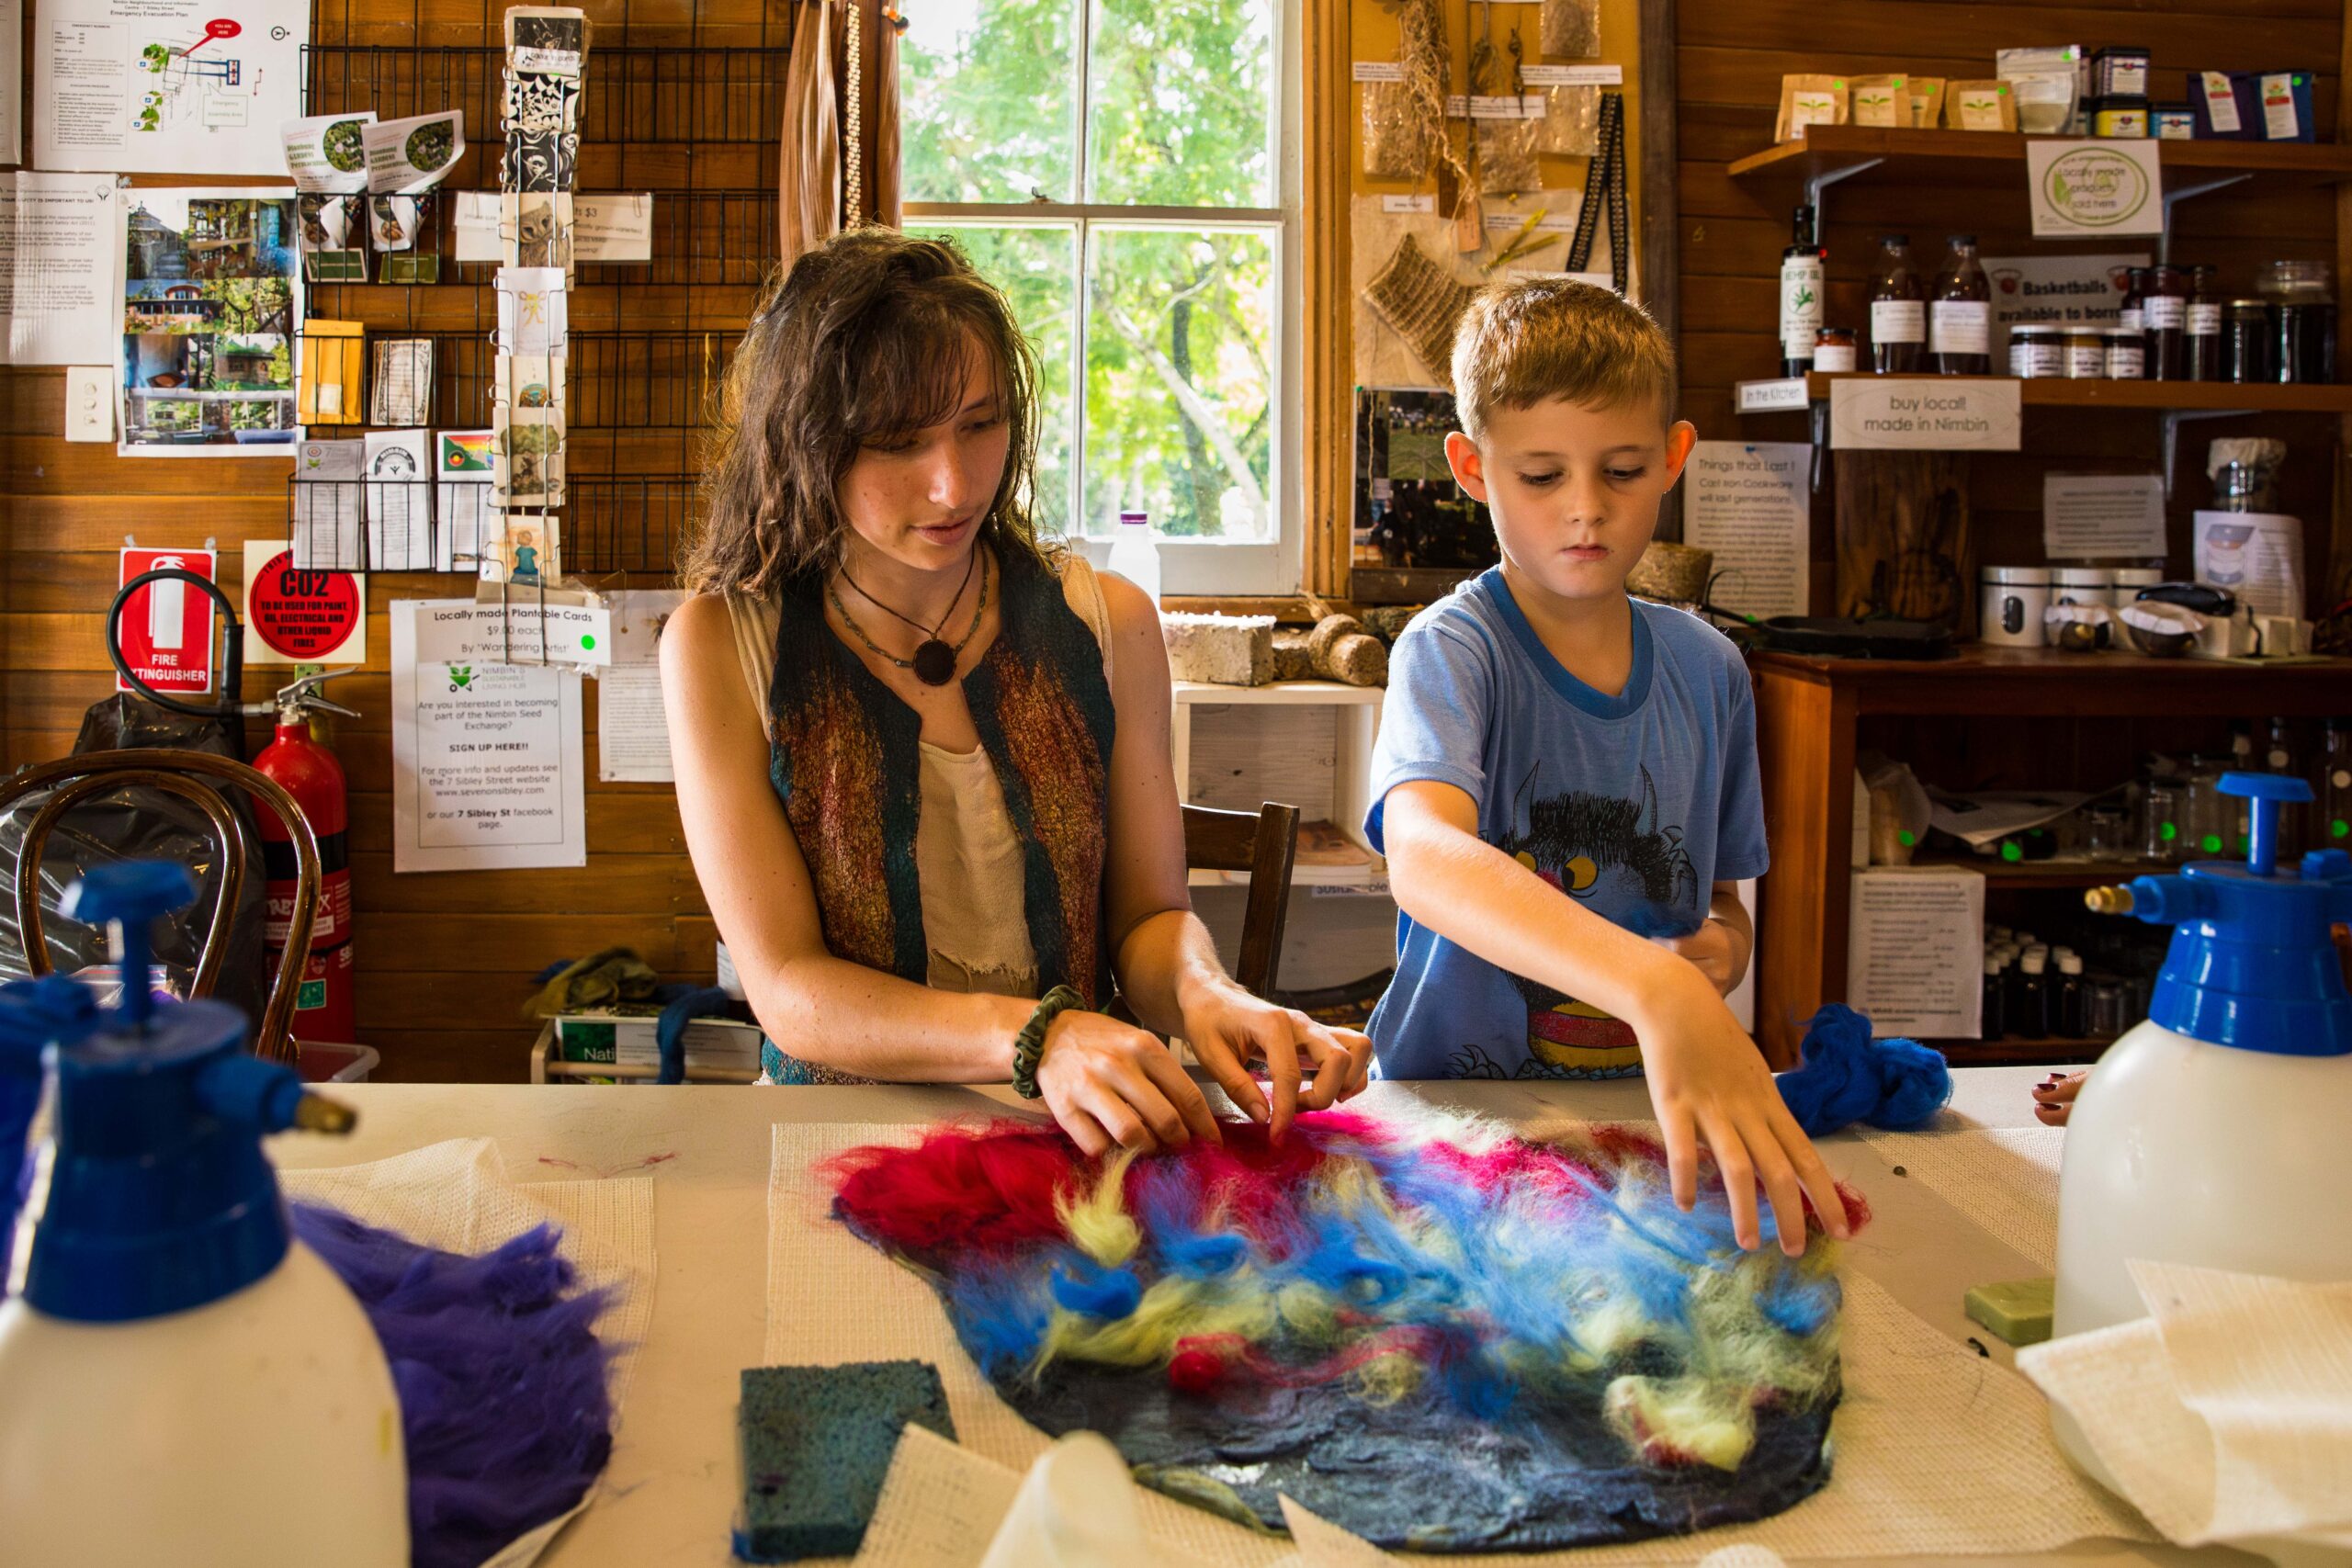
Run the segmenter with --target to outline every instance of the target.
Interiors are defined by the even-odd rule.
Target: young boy
[[[1746,971],[1753,937],[1735,885],[1767,869],[1749,677],[1732,643],[1691,615],[1629,599],[1623,585],[1696,439],[1691,424],[1672,420],[1678,391],[1671,344],[1645,312],[1606,289],[1562,279],[1490,288],[1475,301],[1457,335],[1453,370],[1462,430],[1446,438],[1454,477],[1494,517],[1502,562],[1419,616],[1396,642],[1375,761],[1369,837],[1386,855],[1399,917],[1397,975],[1369,1024],[1382,1077],[1585,1077],[1647,1075],[1680,1204],[1695,1200],[1697,1142],[1708,1144],[1724,1178],[1741,1246],[1758,1245],[1756,1186],[1766,1190],[1784,1251],[1804,1249],[1803,1188],[1834,1235],[1847,1234],[1843,1205],[1754,1045],[1720,999]]]

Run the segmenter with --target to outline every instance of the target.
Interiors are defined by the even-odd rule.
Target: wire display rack
[[[311,327],[297,334],[299,376],[315,388],[332,376],[340,391],[336,419],[319,418],[315,394],[308,404],[313,435],[330,439],[372,428],[487,428],[492,423],[498,353],[492,333],[475,331],[421,333],[389,328],[359,337],[323,333]],[[560,395],[568,428],[574,431],[674,432],[700,430],[715,412],[740,343],[740,334],[730,329],[702,331],[580,331],[567,334],[565,386],[560,391],[524,389],[516,400],[532,407]]]
[[[772,143],[778,137],[789,49],[783,47],[661,48],[638,45],[607,46],[600,39],[588,54],[580,131],[583,142],[649,143]],[[505,52],[500,46],[311,43],[302,49],[304,115],[316,116],[373,109],[380,120],[462,108],[469,141],[490,145],[500,122],[501,73]]]
[[[675,573],[682,548],[701,512],[701,479],[692,474],[592,474],[569,477],[560,505],[503,512],[491,507],[488,483],[453,482],[446,476],[409,479],[304,479],[299,471],[288,480],[288,545],[299,570],[453,572],[474,577],[500,558],[500,535],[528,528],[543,542],[552,530],[560,542],[559,567],[565,576],[593,581],[623,574],[665,580]]]

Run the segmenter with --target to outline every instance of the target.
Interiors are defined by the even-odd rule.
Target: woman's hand
[[[1090,1157],[1102,1156],[1116,1145],[1149,1154],[1185,1145],[1195,1136],[1219,1142],[1216,1122],[1204,1096],[1169,1048],[1151,1033],[1102,1014],[1071,1010],[1056,1015],[1046,1034],[1036,1075],[1040,1093],[1059,1124]]]
[[[1226,979],[1203,987],[1183,1008],[1183,1035],[1201,1062],[1246,1115],[1269,1126],[1270,1135],[1278,1142],[1286,1133],[1298,1109],[1323,1110],[1363,1090],[1372,1061],[1372,1045],[1365,1034],[1319,1024],[1301,1011],[1274,1005]],[[1273,1089],[1272,1107],[1249,1068],[1252,1061],[1264,1061]]]
[[[1738,972],[1745,956],[1744,944],[1724,920],[1710,918],[1694,932],[1685,936],[1655,938],[1656,942],[1695,964],[1713,986],[1718,995],[1727,995],[1737,984]]]
[[[2063,1126],[2067,1124],[2073,1105],[2087,1077],[2087,1069],[2066,1074],[2052,1073],[2031,1091],[2036,1117],[2043,1125]]]
[[[1756,1190],[1760,1182],[1773,1210],[1782,1251],[1791,1257],[1802,1255],[1806,1240],[1804,1198],[1808,1193],[1829,1235],[1843,1240],[1849,1233],[1844,1204],[1826,1168],[1784,1104],[1764,1057],[1696,970],[1668,965],[1673,972],[1634,1023],[1642,1046],[1644,1066],[1666,1145],[1675,1201],[1686,1212],[1696,1202],[1698,1140],[1711,1148],[1725,1186],[1739,1246],[1753,1249],[1761,1241]]]

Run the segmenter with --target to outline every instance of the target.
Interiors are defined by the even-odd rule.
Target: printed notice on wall
[[[1868,450],[1934,449],[2016,451],[2019,447],[2021,424],[2019,383],[2014,379],[1904,378],[1890,377],[1838,378],[1831,385],[1831,447]]]
[[[20,365],[95,365],[114,360],[120,317],[119,210],[114,176],[81,174],[57,175],[23,171],[0,177],[0,362]]]
[[[578,866],[585,863],[582,714],[579,674],[555,666],[445,661],[419,656],[419,622],[433,611],[458,607],[447,602],[395,601],[391,607],[391,647],[395,872]]]
[[[1877,869],[1853,873],[1846,1001],[1871,1018],[1874,1034],[1934,1039],[1976,1039],[1981,1032],[1983,933],[1984,879],[1973,870],[1956,868]]]
[[[34,36],[35,164],[45,169],[214,175],[285,175],[282,123],[300,117],[309,15],[308,0],[40,0]]]
[[[672,782],[673,778],[658,657],[658,640],[664,624],[684,597],[678,590],[622,590],[612,595],[612,664],[597,673],[599,778],[605,782]]]
[[[1810,470],[1814,448],[1807,444],[1703,441],[1695,444],[1685,475],[1684,544],[1712,551],[1716,581],[1709,594],[1713,603],[1754,615],[1805,615],[1809,602]]]
[[[2165,506],[2161,478],[2156,475],[2072,475],[2051,473],[2044,477],[2043,525],[2045,555],[2052,558],[2162,558],[2166,552]]]
[[[23,0],[0,0],[0,164],[15,164],[23,163],[21,137],[22,106],[21,98],[22,69]]]
[[[2165,218],[2158,141],[2113,138],[2076,141],[2035,137],[2026,143],[2033,236],[2038,239],[2162,234]]]

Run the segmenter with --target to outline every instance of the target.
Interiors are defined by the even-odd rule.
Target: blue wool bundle
[[[1823,1136],[1860,1121],[1885,1130],[1903,1131],[1923,1126],[1950,1100],[1952,1087],[1949,1068],[1940,1052],[1904,1038],[1872,1039],[1869,1018],[1851,1009],[1833,1002],[1823,1006],[1809,1022],[1802,1045],[1802,1066],[1777,1078],[1781,1097],[1802,1128],[1810,1136]]]
[[[476,1258],[425,1247],[326,1208],[290,1204],[293,1233],[328,1264],[359,1299],[386,1353],[401,1407],[409,1474],[412,1568],[474,1568],[514,1539],[574,1506],[605,1467],[611,1447],[612,1411],[605,1380],[610,1352],[591,1328],[609,1303],[608,1292],[579,1289],[571,1266],[556,1252],[557,1232],[544,1224]]]

